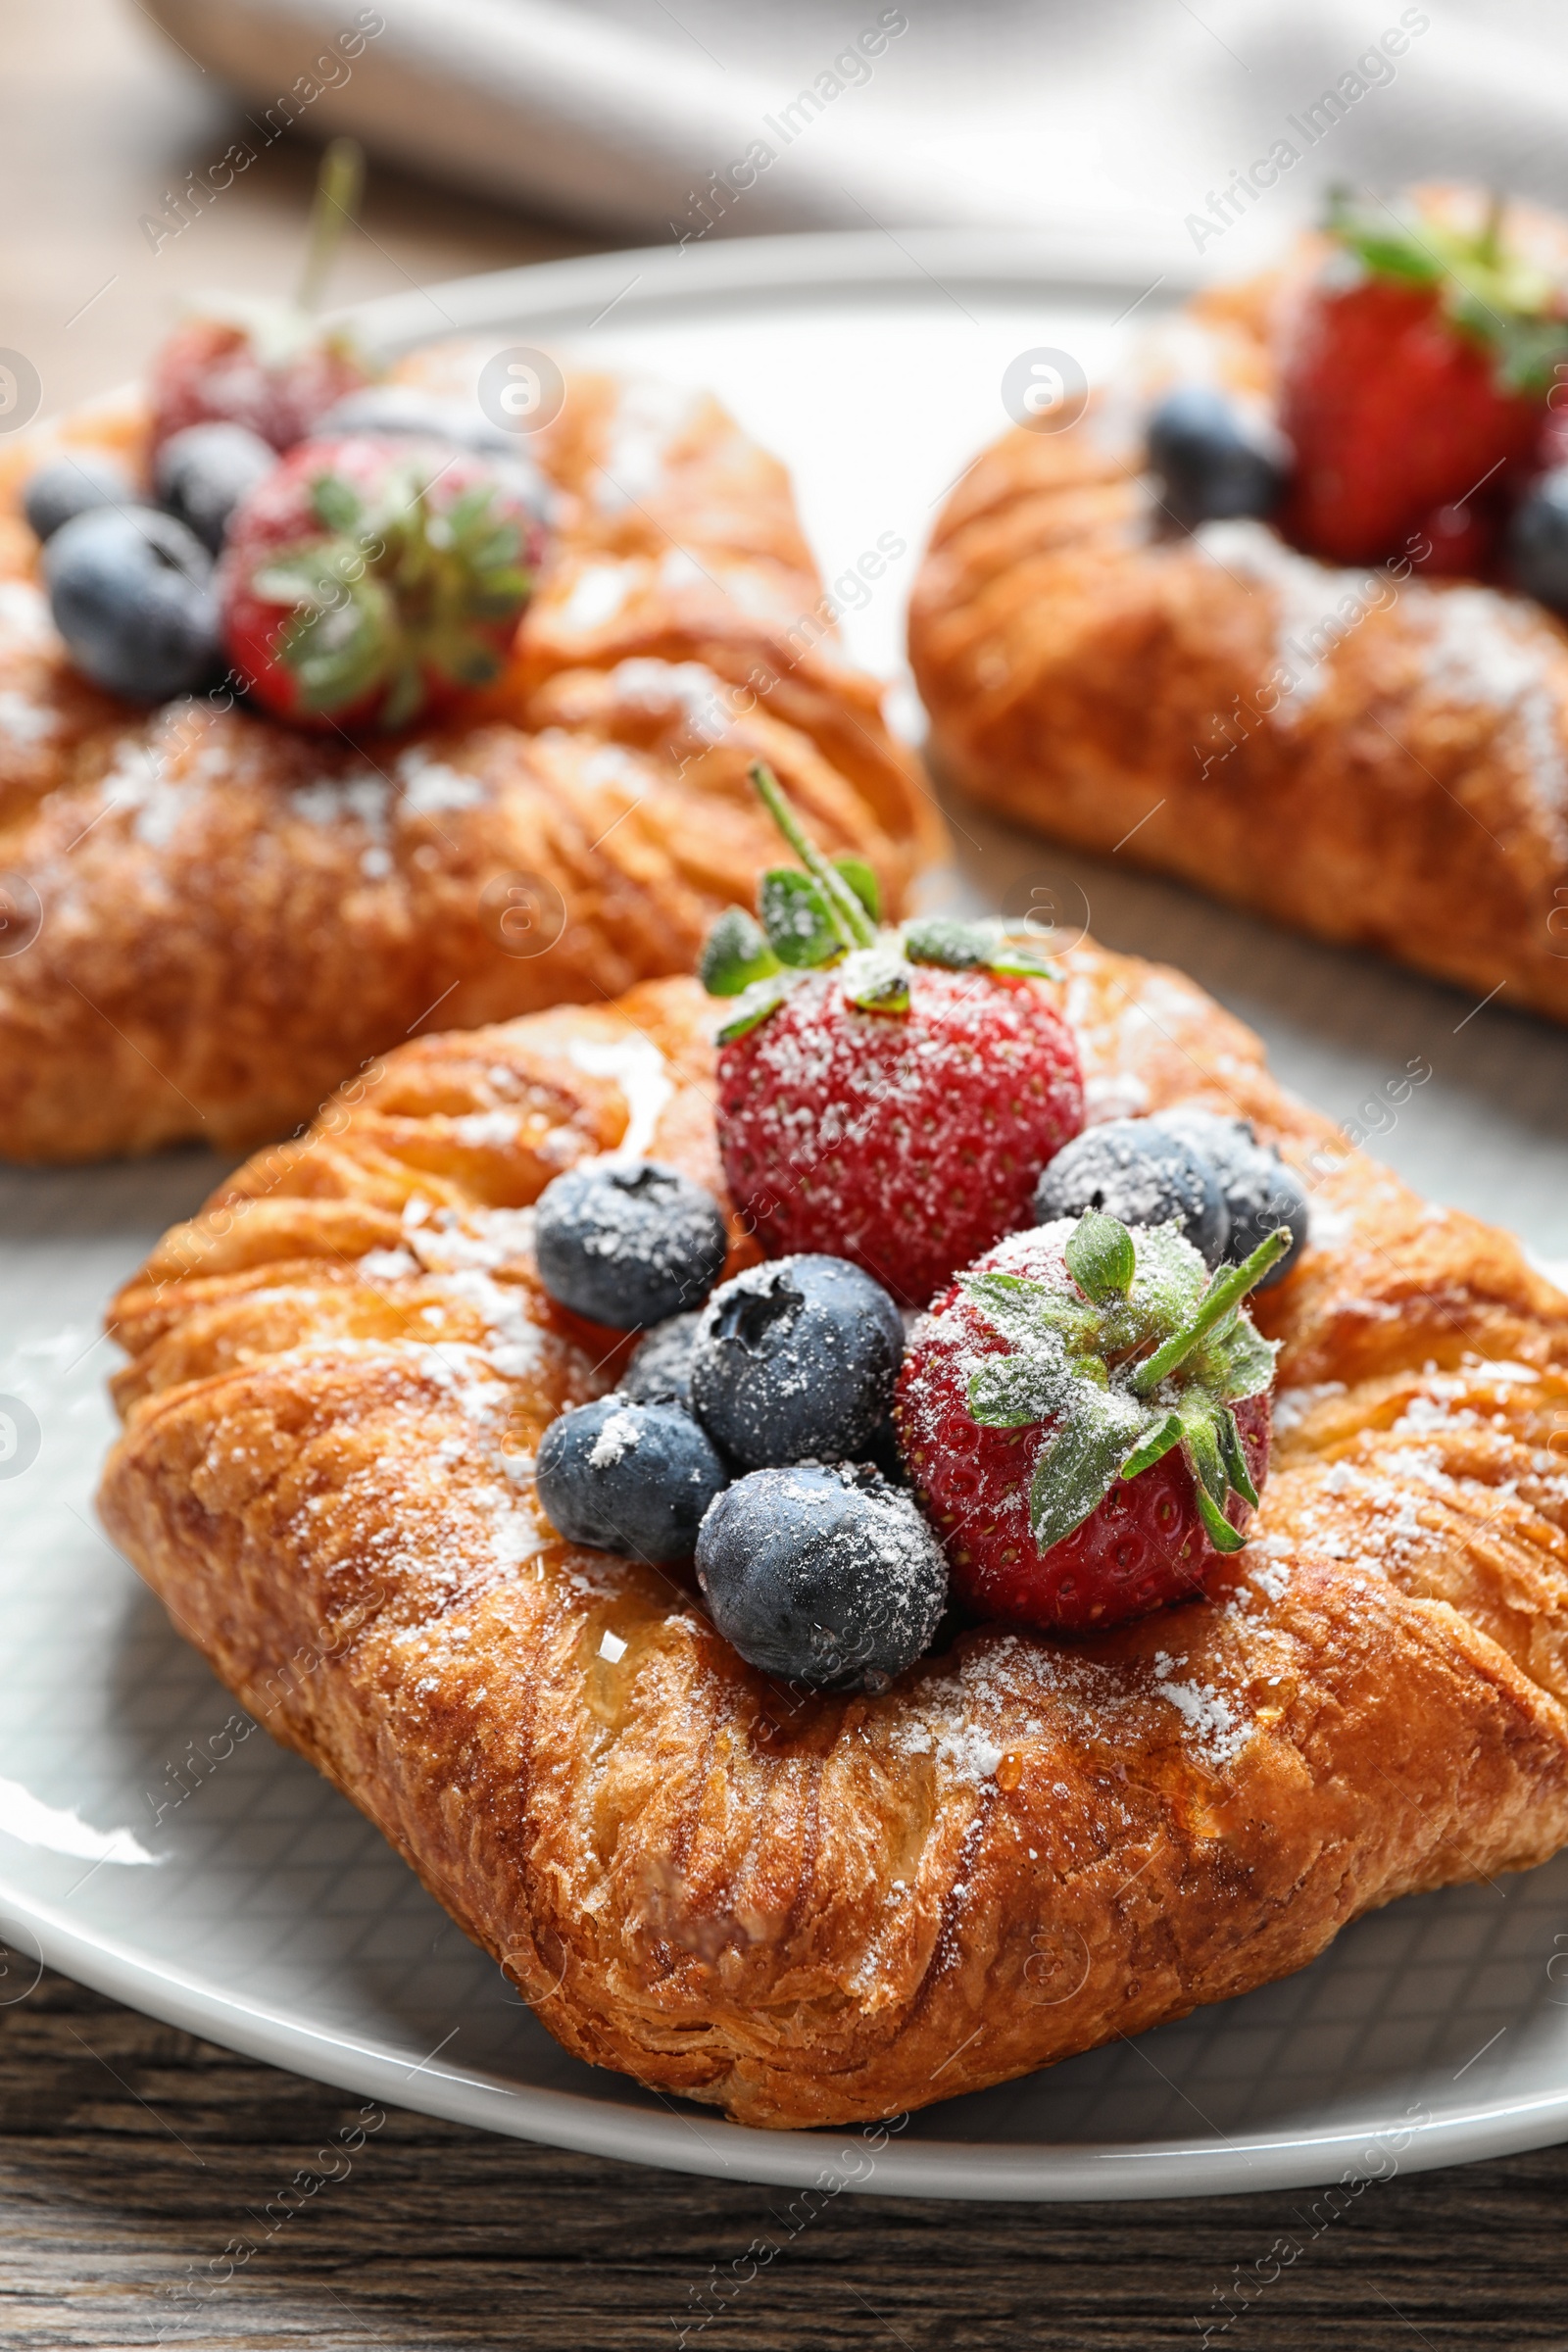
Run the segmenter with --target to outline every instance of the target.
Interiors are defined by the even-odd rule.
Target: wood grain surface
[[[27,1996],[0,2009],[0,2342],[8,2351],[170,2344],[200,2352],[448,2346],[628,2352],[685,2342],[709,2352],[821,2352],[865,2345],[939,2352],[1136,2352],[1207,2340],[1235,2352],[1568,2346],[1568,2149],[1373,2184],[1326,2224],[1303,2193],[1143,2205],[1040,2207],[833,2197],[803,2227],[785,2192],[665,2175],[570,2156],[392,2110],[349,2159],[349,2169],[293,2207],[282,2193],[331,2137],[360,2129],[360,2102],[219,2050],[46,1974]],[[0,194],[11,232],[0,244],[0,342],[32,358],[51,409],[134,373],[191,288],[228,283],[279,290],[291,282],[314,158],[284,140],[180,238],[154,250],[138,223],[167,188],[224,149],[234,116],[220,92],[162,40],[132,0],[0,0]],[[379,171],[335,289],[346,299],[588,247],[581,237]],[[757,2240],[779,2247],[722,2307],[711,2290]],[[1218,2333],[1239,2271],[1254,2291]],[[1269,2251],[1281,2240],[1302,2248],[1287,2265]]]
[[[1564,2346],[1568,2149],[1372,2183],[1335,2219],[1311,2191],[1135,2205],[1036,2206],[834,2197],[807,2222],[787,2191],[666,2175],[539,2148],[360,2101],[221,2051],[46,1974],[28,1996],[0,2011],[0,2341],[12,2352],[172,2344],[194,2352],[451,2347],[634,2352],[685,2343],[708,2352],[827,2352],[876,2346],[915,2352],[1137,2352],[1207,2341],[1233,2352],[1415,2352],[1415,2347]],[[297,2205],[281,2192],[311,2167],[341,2174]],[[1223,2335],[1221,2294],[1239,2271],[1252,2292]],[[318,2163],[318,2151],[363,2128],[368,2135],[346,2165]],[[778,2248],[742,2282],[734,2270],[754,2244]],[[713,2267],[737,2283],[722,2308],[712,2298]]]

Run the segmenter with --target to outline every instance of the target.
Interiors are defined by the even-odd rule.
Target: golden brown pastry
[[[770,828],[746,780],[751,760],[766,758],[828,844],[868,857],[894,905],[943,838],[934,804],[882,722],[878,687],[844,661],[782,467],[748,440],[712,399],[644,382],[575,377],[560,416],[532,447],[562,496],[563,521],[507,678],[463,726],[357,746],[190,699],[137,713],[72,670],[30,572],[37,549],[17,512],[22,483],[61,440],[140,457],[146,417],[130,395],[25,437],[0,461],[0,1153],[22,1160],[79,1160],[199,1138],[226,1148],[294,1129],[339,1081],[426,1024],[468,1026],[563,1001],[603,1002],[641,977],[689,969],[715,910],[743,900],[770,854]],[[444,387],[477,368],[471,345],[416,355],[398,373]]]
[[[877,2118],[1007,2078],[1300,1968],[1353,1916],[1402,1893],[1541,1862],[1568,1838],[1568,1304],[1497,1232],[1422,1202],[1272,1083],[1255,1040],[1180,976],[1084,946],[1070,957],[1065,993],[1094,1099],[1154,1108],[1185,1097],[1246,1114],[1308,1173],[1316,1243],[1257,1312],[1283,1343],[1277,1459],[1251,1544],[1219,1569],[1209,1596],[1088,1642],[978,1630],[876,1697],[802,1697],[741,1663],[679,1583],[556,1538],[532,1501],[531,1453],[553,1412],[611,1384],[618,1358],[549,1306],[531,1273],[528,1203],[559,1169],[627,1139],[717,1187],[707,1004],[691,981],[648,983],[609,1009],[564,1009],[406,1049],[326,1110],[307,1141],[259,1154],[191,1224],[171,1232],[111,1311],[130,1359],[118,1387],[127,1424],[101,1492],[105,1525],[236,1695],[368,1812],[470,1936],[499,1958],[570,2052],[768,2127]]]
[[[1207,523],[1191,536],[1171,531],[1143,468],[1137,370],[1065,432],[1009,431],[965,473],[938,521],[910,607],[909,653],[943,768],[978,799],[1059,839],[1164,872],[1332,942],[1363,945],[1504,1004],[1568,1019],[1568,631],[1537,602],[1489,587],[1421,581],[1407,560],[1342,571],[1297,553],[1261,521]],[[1143,390],[1171,373],[1216,379],[1268,399],[1297,278],[1317,251],[1309,244],[1285,272],[1200,300],[1150,363]]]

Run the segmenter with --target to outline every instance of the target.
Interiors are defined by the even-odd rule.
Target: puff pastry
[[[1219,1569],[1210,1596],[1089,1642],[972,1630],[879,1697],[800,1697],[741,1663],[679,1584],[558,1540],[533,1504],[529,1457],[552,1413],[613,1380],[606,1339],[554,1313],[532,1279],[527,1203],[560,1167],[629,1140],[716,1186],[708,1008],[692,981],[647,983],[608,1009],[562,1009],[405,1048],[301,1141],[261,1154],[160,1247],[111,1310],[130,1359],[118,1384],[125,1425],[101,1490],[104,1524],[234,1693],[368,1814],[471,1936],[499,1959],[569,2051],[766,2127],[828,2125],[883,2116],[1010,2077],[1299,1969],[1354,1915],[1406,1892],[1543,1861],[1568,1834],[1568,1304],[1498,1232],[1423,1203],[1270,1080],[1257,1042],[1188,981],[1085,944],[1069,958],[1065,1001],[1101,1110],[1194,1100],[1246,1113],[1313,1182],[1315,1246],[1256,1312],[1283,1342],[1277,1458],[1251,1544]]]
[[[0,1152],[21,1160],[73,1161],[201,1138],[230,1148],[294,1129],[340,1080],[427,1023],[473,1025],[563,1001],[604,1001],[641,977],[689,969],[716,909],[751,893],[770,851],[768,824],[746,781],[750,761],[767,759],[826,841],[871,859],[894,906],[943,836],[933,803],[883,724],[878,687],[845,662],[783,472],[711,399],[648,382],[580,375],[533,451],[562,497],[562,522],[508,676],[464,727],[356,748],[197,701],[133,713],[72,671],[29,572],[37,551],[17,510],[22,482],[56,446],[108,446],[138,460],[146,418],[134,395],[100,404],[11,449],[0,467],[0,879],[8,953],[0,956]],[[469,383],[485,353],[463,344],[414,356],[397,373],[443,390]]]
[[[1066,432],[1011,431],[978,458],[941,513],[911,604],[909,653],[943,767],[975,797],[1059,839],[1165,872],[1326,940],[1365,946],[1507,1004],[1568,1019],[1568,631],[1538,603],[1488,587],[1421,581],[1404,559],[1380,568],[1341,571],[1297,554],[1260,521],[1207,523],[1191,536],[1172,534],[1142,468],[1140,394],[1173,373],[1223,381],[1267,399],[1294,286],[1318,250],[1311,241],[1284,271],[1199,301],[1176,333]]]

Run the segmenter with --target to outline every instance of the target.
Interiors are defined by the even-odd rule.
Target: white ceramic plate
[[[43,1961],[163,2019],[352,2090],[531,2138],[683,2170],[799,2185],[829,2175],[881,2193],[1076,2199],[1274,2187],[1447,2163],[1546,2143],[1568,2132],[1568,1856],[1535,1874],[1402,1903],[1350,1929],[1316,1965],[1288,1982],[1026,2081],[927,2110],[876,2151],[858,2133],[776,2135],[742,2130],[567,2059],[368,1825],[303,1764],[253,1731],[95,1528],[90,1495],[112,1426],[102,1391],[112,1349],[96,1336],[103,1300],[168,1223],[195,1208],[220,1165],[196,1153],[76,1174],[0,1174],[0,1387],[21,1450],[0,1432],[0,1914],[8,1933],[0,2000],[25,1998]],[[1124,337],[1176,290],[1098,253],[1091,267],[1038,240],[869,234],[612,256],[480,278],[375,307],[370,323],[391,342],[469,328],[715,387],[760,438],[788,458],[829,580],[891,531],[908,551],[846,625],[858,655],[896,667],[906,580],[943,490],[1003,421],[999,379],[1020,351],[1065,349],[1096,378]],[[1049,890],[1108,940],[1180,962],[1264,1033],[1286,1081],[1375,1135],[1372,1147],[1433,1195],[1514,1226],[1544,1258],[1568,1260],[1568,1036],[1360,959],[1296,942],[1116,865],[1059,853],[958,809],[961,891],[990,903]],[[1387,1091],[1416,1056],[1435,1073],[1397,1108]]]

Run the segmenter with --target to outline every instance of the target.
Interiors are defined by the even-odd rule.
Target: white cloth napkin
[[[1329,181],[1471,175],[1556,203],[1568,201],[1568,20],[1550,0],[148,0],[173,39],[234,87],[260,127],[293,118],[312,135],[340,130],[443,178],[650,243],[809,227],[995,224],[1074,228],[1229,274],[1317,209]]]

